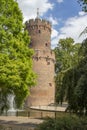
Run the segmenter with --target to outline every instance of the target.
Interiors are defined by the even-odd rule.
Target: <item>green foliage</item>
[[[82,7],[82,9],[83,11],[87,12],[87,0],[78,0],[78,1]]]
[[[80,36],[84,34],[87,34],[87,27],[81,32]]]
[[[80,46],[79,42],[78,44],[74,44],[74,40],[71,38],[67,38],[65,39],[60,39],[58,44],[56,48],[55,49],[56,63],[56,67],[55,65],[56,71],[55,69],[56,73],[56,80],[55,78],[56,84],[56,90],[57,88],[56,93],[56,100],[58,103],[60,99],[61,103],[63,100],[64,90],[61,89],[63,77],[64,77],[65,73],[77,64],[78,64],[78,59],[79,61],[80,57],[78,57],[78,51],[80,47]],[[60,94],[61,92],[61,96]]]
[[[86,12],[87,14],[87,0],[77,0],[82,7],[82,11]],[[87,34],[87,27],[81,32],[80,36],[84,34]]]
[[[62,70],[66,71],[65,70],[70,68],[79,62],[78,61],[77,58],[78,60],[78,49],[80,48],[80,44],[74,44],[74,40],[71,38],[67,38],[65,39],[60,39],[58,44],[56,48],[55,49],[56,63],[56,73],[62,71],[60,70],[64,71]]]
[[[60,117],[55,120],[56,119],[49,118],[47,119],[41,124],[37,127],[37,130],[86,130],[87,128],[87,118],[79,118],[75,116],[63,116],[65,117]]]
[[[33,50],[29,49],[29,43],[30,39],[27,32],[24,29],[22,14],[20,10],[16,1],[12,0],[6,1],[8,0],[0,0],[0,91],[1,95],[0,96],[0,100],[4,101],[3,97],[7,97],[10,93],[16,95],[15,98],[16,103],[17,107],[20,107],[28,94],[29,94],[29,89],[30,87],[35,85],[36,80],[36,76],[32,69],[32,60]],[[3,107],[3,103],[1,103],[0,105],[1,109]],[[6,104],[7,100],[5,103]],[[5,94],[4,92],[5,90]]]
[[[65,99],[63,98],[66,97],[66,101],[67,99],[69,105],[67,109],[68,110],[76,113],[82,115],[87,115],[87,95],[86,97],[87,93],[87,46],[86,48],[87,44],[87,38],[82,44],[81,48],[80,49],[80,53],[82,54],[82,58],[80,62],[74,67],[66,72],[63,78],[62,86],[61,87],[60,96],[62,99],[62,101],[60,100],[61,102]]]

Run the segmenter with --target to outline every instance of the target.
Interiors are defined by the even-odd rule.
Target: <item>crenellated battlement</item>
[[[26,24],[34,25],[38,24],[45,25],[49,25],[51,28],[51,23],[49,21],[42,19],[37,18],[35,19],[31,19],[27,21],[26,20]]]
[[[30,28],[36,29],[34,28],[39,29],[41,28],[45,30],[47,27],[51,32],[51,23],[50,22],[43,19],[35,18],[37,19],[30,19],[29,21],[25,21],[27,22],[25,23],[28,29],[29,28],[32,29]]]

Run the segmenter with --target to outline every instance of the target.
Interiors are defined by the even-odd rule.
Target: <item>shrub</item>
[[[74,116],[66,116],[62,117],[58,117],[57,119],[52,118],[48,118],[42,123],[38,125],[37,130],[87,130],[87,118],[81,118]]]

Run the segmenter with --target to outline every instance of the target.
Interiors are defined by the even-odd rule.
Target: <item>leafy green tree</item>
[[[87,12],[87,0],[78,0],[78,1],[82,7],[82,9],[83,11]]]
[[[78,51],[80,47],[80,46],[79,42],[78,44],[74,44],[74,40],[71,38],[67,38],[65,39],[60,39],[58,44],[56,48],[55,48],[56,64],[56,68],[55,66],[56,70],[55,69],[56,73],[56,90],[57,88],[56,95],[56,101],[59,102],[57,101],[61,98],[61,99],[62,102],[62,96],[60,97],[61,86],[62,84],[62,80],[66,72],[70,69],[77,64],[78,64],[79,57],[78,56]],[[62,90],[61,94],[63,92]]]
[[[72,67],[72,65],[74,65],[78,63],[78,59],[77,61],[78,57],[78,49],[80,48],[80,44],[75,44],[73,39],[71,38],[68,38],[64,39],[60,39],[58,44],[56,48],[55,47],[56,61],[56,73],[58,71],[59,73],[62,69],[62,71]],[[76,60],[75,58],[76,56]]]
[[[82,7],[82,10],[87,13],[87,0],[78,0],[78,1]],[[87,34],[87,27],[86,27],[80,35],[85,34]]]
[[[36,76],[32,69],[32,60],[33,50],[29,49],[29,43],[30,39],[27,32],[24,29],[22,13],[21,12],[16,1],[12,0],[0,0],[0,102],[0,109],[2,109],[6,106],[8,109],[7,96],[10,94],[14,94],[17,107],[20,107],[28,94],[29,94],[29,88],[34,85],[35,85],[36,80]]]
[[[82,56],[82,58],[78,65],[75,66],[71,69],[66,72],[63,78],[62,86],[61,89],[60,93],[62,101],[61,102],[63,101],[64,97],[66,97],[66,101],[67,99],[69,105],[68,106],[67,110],[74,112],[81,115],[85,115],[83,114],[87,115],[87,95],[86,97],[87,93],[87,38],[82,44],[81,49],[80,47],[80,52]]]

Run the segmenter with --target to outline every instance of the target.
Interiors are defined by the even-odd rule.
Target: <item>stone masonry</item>
[[[30,19],[30,20],[26,22],[26,29],[28,30],[29,34],[30,37],[31,35],[31,40],[30,47],[34,49],[35,53],[33,57],[33,68],[37,75],[37,84],[36,86],[31,88],[31,93],[27,100],[27,105],[30,106],[41,106],[48,105],[52,103],[54,103],[55,99],[55,92],[54,75],[54,69],[55,57],[54,53],[51,49],[51,26],[50,22],[49,22],[45,20],[41,20],[41,19],[37,17],[34,21],[34,19]]]

